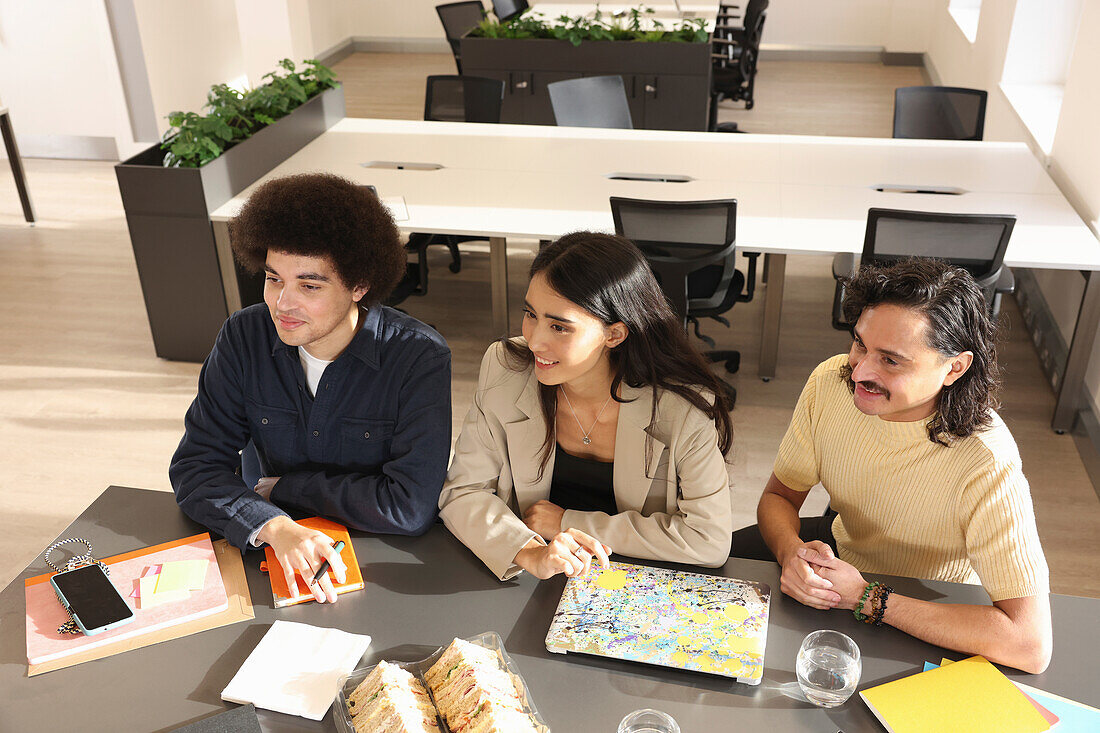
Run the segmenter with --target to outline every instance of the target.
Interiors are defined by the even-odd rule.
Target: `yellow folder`
[[[862,691],[859,695],[890,733],[931,733],[937,731],[975,733],[1036,733],[1048,730],[1050,725],[1022,693],[996,667],[979,655],[955,663],[916,674]]]

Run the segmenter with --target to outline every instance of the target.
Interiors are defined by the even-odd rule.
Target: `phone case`
[[[120,620],[103,626],[91,629],[86,627],[78,615],[74,612],[71,614],[77,626],[85,636],[92,636],[110,630],[133,621],[136,615],[131,607],[131,613],[129,617]],[[50,582],[62,606],[67,610],[71,610],[69,603],[64,594],[55,581],[56,577],[65,573],[58,573],[50,578]],[[118,593],[117,587],[114,592]],[[73,570],[63,572],[74,572]],[[118,597],[122,598],[121,593]],[[128,608],[130,604],[126,604]],[[125,605],[125,599],[123,601]]]

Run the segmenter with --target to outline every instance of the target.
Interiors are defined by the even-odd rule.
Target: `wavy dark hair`
[[[843,310],[846,321],[854,325],[865,309],[886,303],[918,310],[927,320],[926,345],[948,359],[968,350],[974,355],[970,368],[955,382],[941,390],[936,414],[928,426],[929,440],[947,446],[953,439],[964,438],[991,424],[993,411],[1000,406],[996,395],[1001,385],[995,345],[997,330],[989,315],[988,306],[982,291],[968,271],[935,259],[914,257],[886,264],[869,263],[844,282],[846,293]],[[840,374],[850,389],[854,390],[850,365],[845,365]]]
[[[654,394],[651,420],[656,419],[658,388],[679,395],[716,422],[719,449],[726,456],[732,444],[732,425],[729,414],[732,407],[719,379],[711,372],[706,361],[688,340],[680,319],[675,314],[640,250],[625,237],[582,231],[563,236],[537,253],[528,276],[543,275],[553,290],[608,325],[621,322],[629,329],[627,339],[609,351],[609,359],[614,376],[610,388],[611,397],[620,403],[627,402],[616,394],[621,383],[636,388],[649,386]],[[539,398],[547,428],[538,475],[541,479],[555,441],[556,387],[539,384]],[[530,368],[535,358],[526,346],[503,338],[507,366],[519,372]],[[646,442],[647,473],[652,457],[651,439]]]
[[[360,303],[365,306],[383,302],[406,272],[406,255],[393,217],[375,194],[347,179],[327,173],[307,173],[272,179],[258,188],[230,224],[232,248],[237,260],[252,273],[263,271],[268,250],[306,256],[328,258],[345,286],[351,289],[362,286],[370,288]]]

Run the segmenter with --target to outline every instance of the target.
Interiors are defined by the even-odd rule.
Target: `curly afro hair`
[[[366,306],[384,302],[406,271],[406,255],[392,216],[376,195],[346,179],[332,174],[310,173],[279,178],[266,182],[254,192],[240,212],[230,223],[232,248],[237,259],[247,270],[256,273],[262,271],[269,250],[304,256],[328,258],[348,289],[366,285],[369,289],[362,302]]]

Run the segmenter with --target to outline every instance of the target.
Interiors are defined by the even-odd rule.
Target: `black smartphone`
[[[63,605],[71,611],[80,630],[86,635],[94,635],[132,621],[135,614],[98,564],[94,564],[56,574],[49,579]]]

